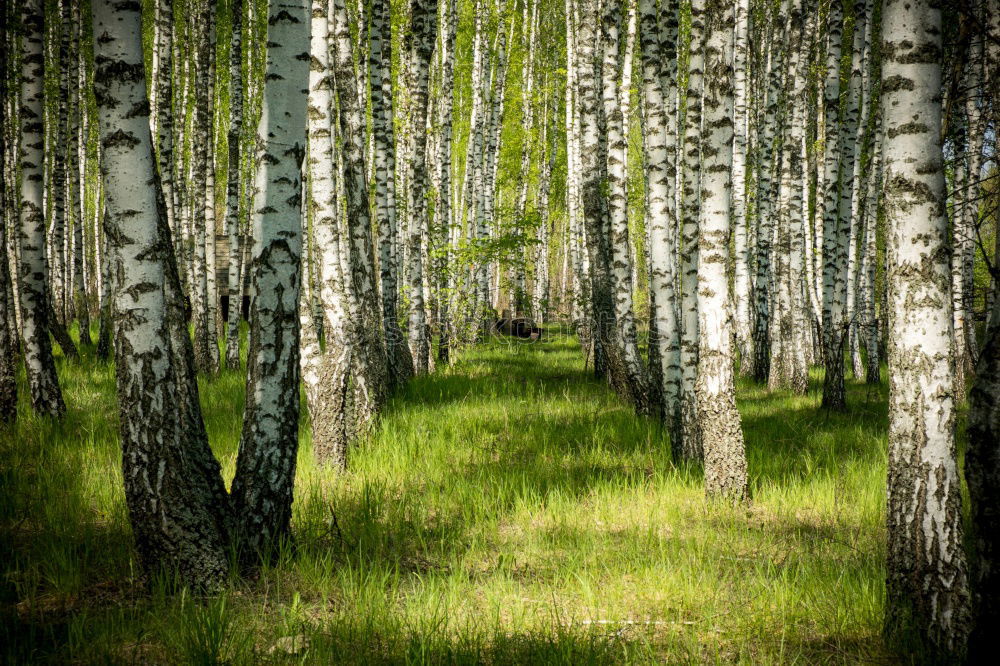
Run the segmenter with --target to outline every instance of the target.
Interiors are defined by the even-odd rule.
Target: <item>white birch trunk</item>
[[[679,413],[680,406],[681,378],[679,328],[676,304],[677,249],[676,244],[674,199],[676,135],[668,125],[667,100],[664,95],[662,70],[664,61],[676,58],[676,29],[672,34],[662,35],[658,22],[654,0],[640,0],[638,8],[640,22],[639,37],[643,79],[641,94],[642,106],[644,163],[646,179],[646,222],[648,242],[651,318],[650,365],[651,384],[657,388],[661,418],[666,424],[672,447],[681,441]],[[674,449],[675,455],[682,456],[684,451]]]
[[[60,389],[48,333],[51,310],[48,300],[45,220],[43,211],[44,199],[43,155],[44,139],[43,77],[44,73],[43,40],[44,7],[41,0],[28,0],[21,5],[22,45],[20,92],[20,170],[21,174],[18,284],[20,300],[24,362],[34,411],[46,416],[61,417],[66,409]]]
[[[733,93],[734,97],[733,119],[734,123],[734,134],[732,168],[732,220],[734,243],[734,279],[733,288],[735,305],[734,322],[737,350],[740,355],[740,375],[748,375],[752,373],[753,341],[751,333],[751,309],[750,248],[746,207],[746,166],[748,135],[748,113],[747,109],[748,87],[747,79],[748,55],[749,0],[737,0],[735,8],[734,61]]]
[[[429,100],[429,70],[435,42],[437,12],[432,0],[413,0],[410,7],[410,62],[409,73],[411,77],[410,96],[412,153],[409,166],[408,235],[408,280],[410,291],[410,306],[408,336],[415,375],[428,374],[430,363],[430,341],[424,297],[424,287],[427,279],[423,253],[423,236],[428,224],[426,197],[428,187],[427,158],[427,135],[426,128]]]
[[[841,140],[844,133],[840,130],[844,122],[839,111],[841,90],[840,71],[843,13],[841,3],[832,2],[828,15],[826,79],[824,94],[824,118],[825,140],[824,152],[823,233],[823,325],[825,374],[822,406],[835,410],[846,410],[846,400],[844,384],[844,352],[847,246],[849,234],[848,221],[840,215],[839,163],[842,151]]]
[[[963,546],[960,483],[955,442],[954,352],[952,330],[944,169],[940,136],[942,27],[940,7],[926,0],[886,0],[883,11],[882,113],[884,125],[885,199],[889,256],[887,281],[889,292],[889,372],[890,380],[887,515],[888,539],[886,633],[889,640],[919,647],[920,657],[948,661],[964,654],[968,625],[968,587]]]
[[[311,4],[306,0],[284,0],[269,6],[266,74],[262,114],[256,137],[263,152],[257,171],[252,230],[253,242],[249,272],[253,277],[247,369],[248,377],[243,427],[232,494],[238,534],[243,544],[261,552],[274,552],[290,534],[291,503],[298,445],[299,387],[300,378],[298,305],[301,259],[301,168],[305,152]]]
[[[731,223],[733,118],[733,67],[732,63],[734,6],[727,0],[707,0],[704,13],[706,23],[705,66],[712,74],[705,87],[704,101],[705,129],[702,138],[703,171],[701,176],[702,212],[698,233],[698,309],[699,331],[698,372],[696,383],[697,413],[704,451],[706,495],[738,502],[746,500],[748,491],[747,466],[740,415],[736,407],[732,347],[733,324],[730,310],[728,276],[730,227]]]
[[[681,407],[681,440],[673,449],[681,452],[683,459],[700,460],[703,456],[695,392],[698,364],[699,334],[698,303],[698,227],[701,208],[701,168],[702,94],[704,63],[703,45],[705,0],[692,0],[686,105],[683,140],[683,164],[681,200],[680,231],[681,349],[682,384]]]
[[[228,305],[225,345],[226,368],[238,369],[240,365],[239,330],[243,296],[240,290],[240,204],[242,157],[240,141],[242,137],[244,110],[242,71],[243,53],[242,26],[243,0],[232,0],[230,5],[232,17],[232,35],[229,68],[229,97],[230,113],[228,135],[228,165],[226,199],[226,232],[228,239],[227,291]]]
[[[637,412],[646,413],[650,409],[645,365],[638,348],[633,303],[632,260],[630,253],[626,183],[627,149],[625,118],[619,87],[630,86],[632,62],[619,55],[619,39],[622,17],[619,5],[610,1],[604,10],[602,35],[603,59],[602,83],[604,122],[607,139],[606,171],[607,175],[607,204],[610,221],[610,274],[613,293],[613,313],[627,379]],[[629,23],[634,44],[635,13],[630,9]],[[623,56],[630,57],[633,51],[626,45]]]
[[[98,0],[92,5],[97,67],[95,78],[103,153],[101,163],[108,212],[107,225],[114,270],[119,282],[115,291],[117,389],[119,400],[125,497],[141,563],[148,574],[167,568],[177,571],[183,583],[199,589],[213,589],[221,585],[228,569],[226,510],[227,499],[218,464],[212,456],[201,421],[186,326],[176,316],[179,293],[173,258],[156,249],[170,245],[166,213],[156,174],[145,84],[139,4]],[[184,410],[193,403],[194,413]]]

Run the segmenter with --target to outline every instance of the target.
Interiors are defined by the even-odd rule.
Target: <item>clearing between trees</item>
[[[658,423],[641,416],[593,377],[570,330],[549,326],[543,341],[530,344],[500,338],[467,350],[453,366],[413,380],[392,399],[376,431],[351,449],[349,473],[317,467],[303,409],[292,525],[295,546],[264,566],[255,580],[233,578],[222,594],[204,599],[175,593],[170,580],[141,580],[123,495],[113,366],[98,363],[85,347],[81,363],[57,361],[69,411],[61,423],[32,415],[21,372],[21,414],[12,437],[3,437],[0,482],[3,661],[227,662],[386,663],[791,662],[868,661],[885,657],[881,636],[885,588],[885,505],[887,388],[848,381],[849,414],[821,410],[822,376],[814,369],[806,395],[775,391],[741,380],[737,394],[746,440],[752,503],[747,507],[705,503],[700,466],[675,466]],[[234,475],[244,398],[245,372],[227,370],[200,385],[207,431],[228,483]]]

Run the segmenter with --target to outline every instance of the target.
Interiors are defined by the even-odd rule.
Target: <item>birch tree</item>
[[[537,205],[539,216],[538,243],[535,255],[535,278],[531,312],[541,322],[547,321],[550,310],[550,253],[549,249],[550,237],[550,222],[549,199],[552,173],[555,162],[555,151],[548,127],[549,119],[548,89],[543,104],[543,113],[540,144],[543,148],[541,157],[542,161],[537,194]]]
[[[823,407],[835,410],[846,410],[844,379],[844,343],[845,339],[847,247],[849,239],[848,220],[840,214],[839,163],[842,139],[847,133],[840,131],[843,120],[840,115],[841,79],[840,75],[843,20],[843,9],[840,2],[835,1],[830,4],[828,16],[826,78],[824,93],[824,121],[825,125],[823,215],[823,326],[825,374],[823,390]]]
[[[19,265],[18,278],[25,365],[33,409],[43,415],[61,417],[66,408],[59,385],[49,337],[49,318],[52,313],[47,290],[46,231],[43,209],[44,125],[44,70],[43,39],[44,7],[42,0],[28,0],[21,5],[22,51],[21,65],[20,150],[21,186],[20,191]]]
[[[965,476],[969,489],[973,530],[974,551],[977,556],[972,568],[972,589],[974,596],[974,621],[969,654],[971,664],[980,659],[986,661],[993,648],[992,631],[1000,617],[1000,525],[996,509],[1000,500],[1000,424],[1000,299],[996,299],[991,310],[988,332],[976,368],[976,376],[969,395],[968,446],[965,457]]]
[[[8,89],[10,60],[13,53],[9,47],[17,36],[12,26],[9,34],[2,36],[3,42],[0,48],[0,129],[5,143],[0,152],[0,204],[4,209],[0,216],[0,238],[4,247],[0,250],[0,423],[8,424],[15,422],[17,415],[17,397],[16,368],[20,351],[16,335],[17,330],[13,299],[13,284],[7,249],[9,208],[12,203],[10,196],[12,192],[8,179],[12,174],[8,169],[8,148],[6,144],[10,111],[8,106],[11,93]],[[5,21],[11,18],[9,8],[4,8],[3,14]]]
[[[710,497],[722,497],[736,501],[743,501],[747,495],[746,461],[740,415],[736,407],[732,351],[733,324],[730,311],[728,276],[732,189],[733,107],[734,102],[732,53],[734,20],[734,5],[726,0],[707,0],[705,7],[706,38],[705,45],[705,67],[714,74],[708,79],[704,94],[705,130],[702,139],[703,170],[701,179],[702,213],[698,233],[698,313],[699,327],[698,374],[696,384],[697,412],[704,450],[706,494]]]
[[[412,0],[410,7],[409,62],[411,109],[411,124],[412,150],[410,167],[408,213],[409,227],[408,231],[410,307],[408,337],[415,375],[427,374],[430,363],[430,344],[424,296],[425,268],[422,255],[423,233],[428,224],[426,197],[428,186],[427,161],[427,134],[425,130],[429,99],[429,70],[435,42],[437,16],[436,3],[432,0]]]
[[[643,153],[646,182],[646,221],[650,270],[651,329],[655,330],[650,343],[650,382],[658,388],[659,410],[668,431],[672,447],[681,441],[679,413],[681,370],[676,294],[677,255],[674,200],[676,134],[668,123],[667,100],[675,90],[663,90],[664,78],[661,69],[676,56],[676,22],[672,33],[662,40],[655,0],[640,0],[638,4],[640,53],[642,73],[641,102],[643,129]],[[683,453],[675,448],[674,453],[679,456]]]
[[[73,311],[79,323],[78,329],[80,344],[89,347],[92,343],[90,332],[90,317],[85,270],[86,253],[84,228],[85,224],[82,194],[84,179],[79,178],[83,157],[81,151],[87,148],[80,135],[81,118],[86,109],[81,108],[82,95],[74,89],[74,85],[79,85],[78,76],[80,53],[80,31],[81,11],[78,3],[70,3],[67,8],[63,30],[67,32],[67,49],[64,67],[67,71],[67,154],[65,166],[66,198],[68,205],[68,218],[72,220],[72,231]]]
[[[299,387],[300,378],[298,301],[300,281],[301,237],[301,169],[305,148],[311,5],[307,0],[286,0],[268,5],[266,84],[257,141],[264,150],[257,171],[252,234],[253,244],[249,269],[253,276],[245,412],[232,495],[240,544],[260,553],[279,548],[280,541],[289,536],[292,494],[298,445]]]
[[[539,0],[525,0],[522,11],[522,41],[526,38],[525,47],[527,52],[522,66],[521,85],[521,133],[522,141],[520,163],[518,174],[518,191],[514,214],[515,236],[519,233],[526,212],[528,193],[528,181],[534,120],[534,66]],[[523,257],[519,257],[512,268],[514,275],[513,280],[511,305],[514,316],[520,316],[523,312],[527,300],[525,269]],[[539,313],[532,312],[537,317]]]
[[[197,393],[187,393],[193,382],[193,366],[176,365],[178,354],[191,359],[191,344],[182,321],[171,320],[171,298],[177,305],[179,283],[161,249],[170,246],[165,207],[156,176],[145,84],[139,4],[94,0],[93,15],[97,69],[95,75],[102,150],[102,169],[108,214],[106,222],[115,271],[120,281],[115,292],[117,384],[125,497],[140,560],[147,572],[155,573],[165,568],[175,569],[184,582],[197,588],[218,588],[228,570],[226,498],[218,464],[212,456],[200,417],[192,424],[185,410],[177,408],[193,397],[197,408]]]
[[[808,385],[808,372],[803,345],[805,330],[804,303],[802,297],[804,254],[801,175],[804,168],[801,149],[804,140],[805,90],[803,73],[800,67],[802,51],[803,23],[801,4],[792,0],[789,7],[785,42],[787,57],[784,110],[781,126],[779,182],[777,202],[777,225],[775,255],[775,293],[772,301],[770,346],[772,358],[769,376],[769,388],[789,388],[800,394],[805,393]]]
[[[605,171],[601,122],[602,104],[598,93],[602,79],[600,42],[598,28],[601,23],[597,3],[592,0],[581,0],[579,7],[579,22],[577,26],[577,81],[580,109],[580,168],[582,175],[582,194],[584,226],[589,264],[592,315],[591,324],[596,345],[594,370],[605,374],[611,385],[621,397],[637,407],[644,403],[645,397],[629,375],[615,318],[611,269],[611,254],[608,230],[605,226],[606,205],[603,182]]]
[[[754,283],[754,326],[753,330],[754,356],[753,376],[758,383],[766,383],[770,378],[772,352],[770,344],[772,311],[771,304],[773,295],[772,252],[774,205],[776,186],[776,171],[780,161],[780,152],[776,150],[775,141],[778,112],[781,98],[787,29],[786,24],[781,40],[771,38],[769,47],[770,63],[767,73],[766,102],[758,138],[756,228],[756,267]],[[788,1],[784,0],[781,5],[781,9],[787,9]]]
[[[243,0],[232,0],[230,4],[232,32],[229,72],[229,98],[230,114],[227,138],[228,148],[228,166],[226,190],[226,206],[225,221],[228,244],[227,284],[228,306],[225,341],[225,352],[226,368],[238,369],[240,364],[239,343],[239,324],[243,299],[240,289],[240,201],[242,164],[241,145],[244,111],[242,66],[243,62]]]
[[[153,91],[151,107],[159,177],[163,192],[168,225],[174,235],[180,234],[175,218],[176,214],[174,204],[175,197],[173,176],[175,168],[174,163],[174,92],[173,88],[175,39],[174,32],[174,13],[172,0],[157,0],[155,7],[154,26],[153,71]]]
[[[954,350],[952,344],[944,169],[940,138],[942,29],[940,6],[927,0],[885,0],[882,19],[883,40],[882,107],[884,128],[885,198],[889,250],[888,269],[890,410],[887,509],[888,538],[886,635],[901,644],[924,643],[923,656],[945,661],[964,655],[968,627],[968,583],[962,541],[961,500],[955,442]]]
[[[311,214],[315,243],[311,247],[311,258],[318,266],[318,280],[325,335],[325,351],[320,352],[318,341],[314,343],[303,328],[302,369],[307,389],[308,406],[312,417],[314,455],[321,464],[329,464],[338,469],[346,469],[348,444],[353,434],[348,422],[350,409],[348,381],[354,344],[342,268],[343,245],[339,217],[334,149],[335,134],[334,129],[333,80],[330,64],[331,43],[329,37],[329,0],[312,0],[308,113],[308,170]],[[305,317],[311,329],[312,311],[300,305],[300,311],[309,310]],[[303,284],[307,283],[307,275],[303,275]]]
[[[455,50],[458,17],[457,0],[449,0],[441,5],[442,17],[440,29],[441,67],[440,137],[437,148],[438,181],[437,232],[435,273],[437,282],[439,343],[438,361],[449,362],[451,339],[454,335],[451,302],[454,287],[451,260],[451,237],[457,228],[455,221],[455,208],[452,204],[452,120],[455,93],[454,72]]]
[[[990,661],[994,647],[993,634],[1000,618],[1000,523],[996,507],[1000,505],[1000,378],[1000,299],[994,298],[989,312],[986,333],[975,370],[975,378],[969,396],[968,444],[965,457],[965,476],[969,490],[973,531],[973,549],[977,556],[973,563],[971,586],[974,594],[973,625],[969,648],[969,663]],[[990,0],[985,5],[986,26],[983,32],[983,50],[987,54],[984,93],[995,102],[1000,96],[1000,1]],[[995,284],[999,278],[994,264],[992,277]],[[999,116],[994,105],[994,121]]]
[[[349,307],[350,334],[352,338],[351,376],[354,423],[367,425],[375,418],[384,403],[389,386],[385,336],[381,321],[376,290],[374,252],[364,158],[364,116],[353,71],[352,42],[344,0],[332,0],[332,67],[339,107],[339,124],[340,174],[344,189],[346,218],[347,222],[343,246],[340,250],[344,287]]]
[[[868,36],[867,26],[868,0],[859,0],[854,3],[854,30],[852,44],[851,65],[844,121],[841,125],[839,215],[842,221],[843,233],[847,233],[847,260],[845,278],[845,325],[846,346],[850,353],[852,372],[857,377],[861,376],[860,361],[856,343],[857,321],[857,281],[859,260],[858,241],[863,230],[855,193],[860,193],[860,162],[864,131],[861,114],[864,110],[865,94],[863,70]]]
[[[703,455],[697,410],[695,383],[697,376],[699,340],[698,295],[698,224],[700,212],[700,189],[702,108],[704,17],[705,0],[692,0],[688,63],[688,86],[686,92],[686,109],[683,136],[683,163],[680,220],[680,249],[681,357],[682,379],[680,441],[673,447],[685,459],[700,460]]]
[[[369,63],[371,86],[372,130],[374,141],[373,169],[375,178],[375,214],[378,227],[379,259],[382,314],[388,363],[389,387],[403,385],[413,373],[413,359],[398,323],[398,271],[395,240],[397,234],[395,173],[396,167],[393,116],[393,84],[391,70],[391,49],[392,39],[389,3],[385,0],[372,0],[369,39],[370,50]]]
[[[218,358],[212,302],[214,296],[210,287],[210,276],[215,257],[208,253],[210,238],[214,241],[214,218],[207,209],[208,193],[213,189],[214,171],[212,143],[214,136],[212,117],[214,110],[211,81],[213,77],[212,58],[214,26],[214,6],[207,0],[198,0],[196,5],[194,66],[195,72],[192,158],[193,180],[191,184],[189,219],[193,233],[192,271],[189,276],[194,328],[194,344],[196,363],[200,372],[214,375],[218,370]]]
[[[748,84],[747,79],[748,61],[749,0],[737,0],[735,7],[734,48],[733,108],[734,132],[732,174],[732,192],[734,252],[734,283],[735,319],[734,324],[737,348],[740,359],[740,374],[751,375],[753,355],[751,328],[751,316],[750,243],[746,205],[746,169],[748,134]]]
[[[602,96],[607,148],[606,164],[607,182],[607,205],[610,222],[610,237],[608,241],[611,256],[609,270],[613,295],[613,314],[629,389],[637,410],[641,413],[649,411],[647,380],[644,364],[638,349],[633,303],[632,263],[630,255],[626,185],[627,145],[625,134],[625,123],[618,82],[623,80],[623,88],[630,80],[632,63],[624,58],[632,56],[630,49],[619,47],[622,18],[620,2],[608,2],[604,9],[601,44],[603,49]],[[632,19],[631,26],[633,37],[635,25]]]

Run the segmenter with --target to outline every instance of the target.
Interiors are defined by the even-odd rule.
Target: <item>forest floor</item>
[[[884,507],[887,389],[849,381],[850,412],[839,416],[820,409],[820,375],[814,375],[807,396],[770,393],[747,382],[739,385],[753,500],[748,509],[705,503],[699,466],[674,466],[660,426],[637,416],[586,371],[578,344],[552,326],[544,343],[522,344],[500,340],[466,351],[453,366],[415,381],[393,400],[376,432],[351,453],[351,472],[340,477],[313,464],[307,418],[303,418],[293,523],[297,549],[266,565],[256,580],[233,580],[223,595],[207,600],[171,593],[168,581],[141,581],[137,576],[122,488],[113,369],[95,362],[90,350],[78,364],[58,359],[69,410],[62,424],[33,417],[21,380],[21,421],[0,434],[0,661],[119,662],[513,663],[705,662],[796,663],[892,662],[879,639],[884,597]],[[228,480],[234,471],[244,395],[244,374],[227,371],[200,386],[208,432]]]

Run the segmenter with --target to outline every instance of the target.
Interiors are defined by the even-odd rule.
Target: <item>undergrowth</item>
[[[3,661],[231,663],[562,663],[653,662],[836,663],[887,659],[879,637],[884,598],[884,497],[887,389],[848,381],[850,411],[839,415],[820,409],[821,376],[813,375],[808,394],[771,393],[748,382],[739,385],[753,500],[747,508],[705,503],[699,467],[671,463],[669,443],[658,424],[636,415],[587,372],[577,343],[553,326],[542,344],[519,344],[498,340],[469,350],[453,365],[414,381],[392,400],[376,432],[351,450],[349,474],[341,476],[313,464],[308,423],[303,416],[293,521],[295,547],[267,565],[254,580],[236,579],[215,599],[193,598],[165,580],[141,580],[134,559],[121,478],[113,368],[96,362],[87,348],[80,363],[57,358],[69,412],[61,423],[32,415],[22,372],[19,423],[0,433],[0,651]],[[227,371],[200,384],[207,429],[228,481],[234,472],[244,397],[244,374]]]

